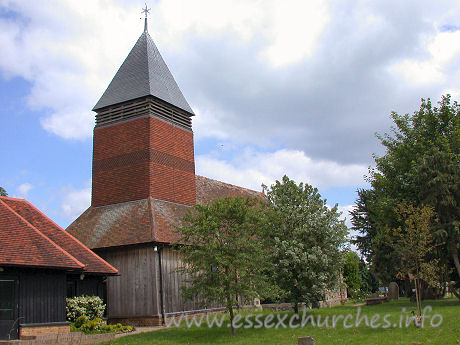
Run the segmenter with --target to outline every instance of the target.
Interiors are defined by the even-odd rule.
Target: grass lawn
[[[289,319],[294,313],[278,312],[280,318],[288,314],[285,323],[287,328],[258,328],[237,329],[236,337],[231,336],[230,330],[227,326],[228,320],[224,321],[224,327],[220,328],[215,327],[209,328],[205,323],[200,327],[194,326],[188,329],[183,321],[182,326],[141,334],[123,337],[107,344],[129,345],[154,344],[255,344],[297,344],[297,337],[312,336],[315,340],[315,344],[414,344],[438,344],[443,345],[460,344],[460,304],[457,299],[448,299],[437,301],[424,301],[423,307],[430,305],[433,309],[425,315],[441,314],[443,319],[439,327],[431,327],[430,323],[431,319],[426,319],[424,328],[417,328],[412,324],[406,328],[405,323],[408,311],[415,310],[415,304],[406,299],[400,300],[373,306],[361,306],[361,315],[368,315],[369,321],[376,313],[381,316],[374,324],[382,323],[380,327],[375,329],[366,326],[363,320],[360,326],[346,329],[343,326],[343,318],[338,321],[336,327],[332,328],[332,316],[352,314],[353,318],[347,320],[346,325],[355,325],[356,317],[358,308],[349,304],[327,309],[308,310],[306,315],[312,315],[316,322],[319,315],[321,323],[325,322],[325,318],[329,315],[329,326],[315,327],[309,321],[306,326],[293,329],[289,329]],[[260,314],[259,319],[263,322],[269,312],[250,312],[246,311],[242,313],[243,318],[240,323],[244,325],[248,323],[243,319],[252,313],[251,321],[256,325],[255,316]],[[267,323],[276,325],[278,316],[274,314],[274,320]],[[392,315],[386,318],[389,322],[385,324],[382,320],[387,313]],[[398,328],[401,316],[403,328]],[[385,329],[381,327],[388,324],[392,325]],[[435,324],[439,322],[439,318],[434,320]],[[407,312],[401,311],[404,306]]]

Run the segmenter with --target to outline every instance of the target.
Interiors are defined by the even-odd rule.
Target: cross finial
[[[148,27],[147,23],[148,15],[150,11],[149,7],[148,9],[146,2],[145,4],[145,8],[143,8],[142,12],[140,12],[145,14],[145,21],[144,28],[144,32],[148,32]]]

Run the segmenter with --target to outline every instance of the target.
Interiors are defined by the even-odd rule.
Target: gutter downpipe
[[[162,323],[165,324],[166,320],[166,316],[164,302],[163,280],[162,268],[161,253],[162,247],[160,246],[154,246],[154,251],[158,251],[158,263],[159,281],[159,285],[160,303],[160,307],[162,319]]]

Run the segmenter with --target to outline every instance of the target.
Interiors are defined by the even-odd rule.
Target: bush
[[[71,324],[71,331],[75,332],[76,331],[82,332],[86,334],[111,333],[125,333],[133,331],[133,328],[130,326],[124,326],[118,322],[116,325],[108,325],[103,323],[102,319],[98,318],[89,321],[85,316],[80,316],[75,322]]]
[[[66,298],[66,308],[67,320],[73,323],[77,321],[81,316],[85,316],[87,318],[85,322],[79,321],[83,324],[91,320],[98,318],[102,318],[106,306],[105,305],[100,297],[96,296],[78,296],[80,297]]]
[[[76,321],[75,320],[74,325],[76,328],[80,328],[81,326],[89,321],[88,319],[85,315],[81,315],[83,316],[78,317]]]
[[[100,329],[102,321],[102,319],[98,318],[96,318],[92,320],[85,323],[81,325],[80,330],[85,333],[91,333]]]

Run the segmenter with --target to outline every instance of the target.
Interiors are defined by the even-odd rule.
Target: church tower
[[[93,109],[97,113],[94,131],[92,191],[92,206],[95,207],[143,199],[150,197],[185,205],[193,205],[196,201],[196,191],[193,136],[191,118],[194,114],[182,93],[148,32],[146,17],[144,30],[104,93]]]
[[[215,199],[238,196],[247,197],[263,197],[260,193],[204,177],[195,175],[193,135],[191,121],[193,111],[185,99],[148,32],[146,18],[145,29],[93,110],[97,113],[94,131],[92,203],[66,230],[119,270],[119,275],[107,279],[107,316],[110,321],[144,326],[159,325],[171,315],[221,306],[211,301],[204,306],[202,300],[184,300],[180,287],[186,285],[187,279],[178,269],[181,265],[181,255],[172,244],[178,240],[176,230],[193,204],[205,204]],[[143,12],[147,14],[147,5]]]

